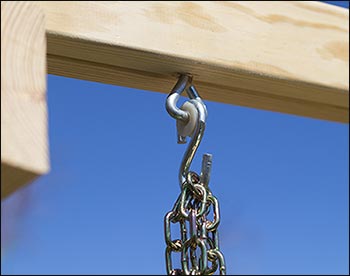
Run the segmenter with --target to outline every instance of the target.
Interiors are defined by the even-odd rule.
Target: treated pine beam
[[[46,93],[46,47],[44,14],[39,7],[24,1],[1,1],[1,8],[1,198],[8,196],[16,190],[48,171],[47,126]]]
[[[127,2],[44,1],[36,3],[45,11],[47,22],[48,56],[48,72],[54,74],[166,93],[172,88],[178,73],[191,73],[194,77],[195,83],[204,99],[220,102],[269,110],[340,122],[349,122],[349,10],[318,2],[264,1],[193,1]]]

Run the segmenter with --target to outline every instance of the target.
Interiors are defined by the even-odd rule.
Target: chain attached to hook
[[[192,138],[186,150],[182,160],[179,172],[179,180],[181,192],[171,211],[167,213],[164,220],[165,238],[167,246],[166,251],[166,265],[168,275],[212,275],[219,269],[221,275],[226,275],[226,269],[223,255],[219,248],[219,242],[217,229],[220,221],[219,206],[218,201],[209,188],[209,183],[211,170],[212,158],[212,154],[204,154],[202,161],[202,170],[200,175],[190,170],[191,164],[204,134],[206,123],[207,111],[206,107],[192,83],[192,77],[188,75],[181,75],[178,81],[167,98],[166,103],[166,109],[170,115],[177,120],[177,129],[178,143],[185,144],[187,135]],[[181,253],[181,268],[174,269],[172,263],[172,252],[177,252]],[[180,225],[180,239],[172,240],[171,235],[171,223]],[[179,108],[176,106],[181,94],[185,89],[190,100],[186,102]],[[212,212],[213,220],[207,218]],[[196,255],[200,252],[200,256]]]

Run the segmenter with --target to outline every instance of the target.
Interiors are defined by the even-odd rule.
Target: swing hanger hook
[[[204,134],[206,123],[207,111],[206,107],[192,83],[192,77],[188,74],[182,74],[167,98],[166,103],[166,109],[170,116],[177,120],[177,129],[178,143],[182,144],[186,144],[186,137],[188,136],[192,138],[186,150],[182,160],[179,172],[179,180],[181,188],[183,183],[189,180],[190,174],[190,166]],[[212,156],[209,154],[204,154],[202,163],[201,182],[206,185],[208,184],[210,173]],[[176,106],[181,94],[185,89],[190,100],[186,102],[179,108]]]

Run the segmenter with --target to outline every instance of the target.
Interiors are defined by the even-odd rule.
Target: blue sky
[[[349,8],[349,1],[321,1],[319,2],[324,2],[330,4],[335,5],[346,8]]]
[[[176,143],[175,121],[166,113],[164,106],[167,95],[48,75],[48,95],[51,172],[20,192],[2,202],[2,236],[5,240],[1,261],[1,274],[165,274],[163,216],[171,208],[179,193],[177,174],[185,146]],[[219,228],[222,250],[225,256],[229,274],[349,274],[349,268],[349,125],[205,101],[209,112],[206,132],[193,166],[196,171],[200,170],[201,155],[206,152],[213,153],[213,168],[210,186],[220,202],[222,220]]]

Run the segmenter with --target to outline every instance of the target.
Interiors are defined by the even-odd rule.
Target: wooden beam
[[[144,89],[159,92],[168,93],[173,86],[178,73],[191,73],[194,77],[195,83],[204,99],[341,122],[349,122],[349,10],[318,2],[262,1],[203,1],[119,2],[37,1],[45,12],[47,20],[48,66],[49,73],[71,77]]]
[[[1,8],[1,198],[5,197],[32,180],[48,171],[47,132],[46,87],[46,47],[44,15],[40,8],[26,1],[1,1]]]

